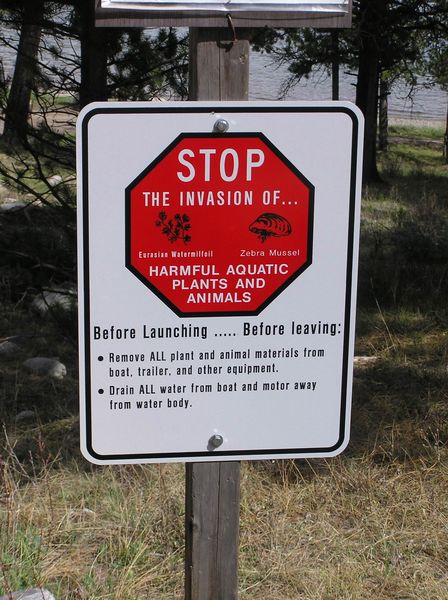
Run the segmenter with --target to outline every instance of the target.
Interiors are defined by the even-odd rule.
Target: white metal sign
[[[335,456],[347,445],[349,433],[361,176],[362,116],[352,103],[173,103],[97,103],[84,108],[78,120],[78,204],[80,379],[82,451],[89,460],[100,464]]]
[[[309,12],[316,13],[347,13],[350,7],[349,0],[254,0],[183,0],[175,2],[171,0],[101,0],[101,7],[105,8],[154,11],[208,10],[223,11],[227,13],[241,10],[247,12],[264,10]]]

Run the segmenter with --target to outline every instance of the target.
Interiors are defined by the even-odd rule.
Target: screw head
[[[226,119],[220,118],[215,122],[214,127],[214,131],[219,133],[223,133],[227,131],[229,128],[229,123]]]
[[[224,440],[223,436],[222,436],[219,434],[213,434],[209,440],[209,445],[213,448],[217,448],[223,444]]]

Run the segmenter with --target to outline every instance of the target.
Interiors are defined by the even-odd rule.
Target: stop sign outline
[[[255,316],[259,314],[312,264],[314,205],[314,197],[315,189],[313,185],[278,149],[262,132],[255,132],[209,133],[205,132],[197,133],[181,133],[125,188],[125,264],[127,269],[147,287],[167,306],[177,315],[184,318],[197,317],[235,316]],[[199,139],[197,138],[212,139],[258,138],[293,174],[308,190],[308,211],[306,260],[254,310],[235,310],[210,312],[198,311],[183,311],[142,274],[132,263],[131,249],[132,243],[132,192],[135,187],[154,170],[156,166],[160,163],[185,139]]]

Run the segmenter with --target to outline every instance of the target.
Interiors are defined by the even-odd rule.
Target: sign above
[[[97,103],[82,109],[78,122],[78,190],[81,434],[83,455],[97,464],[315,457],[336,455],[348,444],[350,413],[361,176],[362,115],[351,103],[174,102],[170,103]]]
[[[350,4],[349,0],[234,0],[181,0],[173,2],[172,0],[101,0],[101,6],[104,8],[155,11],[165,10],[169,11],[196,10],[217,10],[227,13],[240,10],[245,11],[273,10],[280,11],[303,11],[321,13],[325,12],[347,14]]]
[[[268,26],[282,27],[346,28],[351,26],[352,0],[181,0],[177,2],[168,0],[96,0],[95,22],[98,27],[140,27],[181,26],[214,28],[223,27],[227,28],[229,24],[228,17],[232,18],[232,24],[236,27],[249,29]]]

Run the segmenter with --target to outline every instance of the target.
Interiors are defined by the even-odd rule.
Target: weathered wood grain
[[[185,600],[237,600],[239,531],[240,483],[240,462],[208,462],[186,464],[186,543],[185,566]],[[224,28],[190,29],[190,100],[248,100],[249,63],[249,30],[238,31],[238,41],[235,41],[231,27]]]
[[[186,544],[185,577],[185,600],[237,600],[237,586],[239,527],[240,462],[212,462],[210,463],[191,463],[187,465],[186,474]]]
[[[194,28],[190,29],[190,71],[189,78],[190,100],[248,100],[249,64],[249,44],[250,30],[238,30],[238,41],[233,41],[233,31],[228,27],[224,28],[204,29]]]

